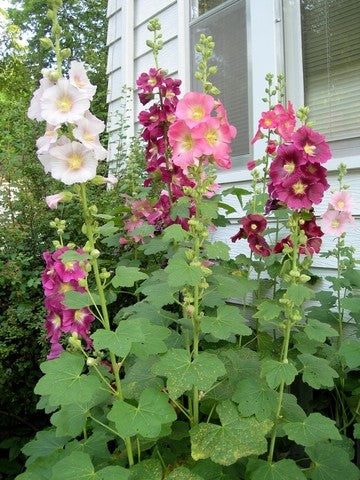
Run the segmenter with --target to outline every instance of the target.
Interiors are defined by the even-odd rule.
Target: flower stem
[[[100,301],[103,321],[103,325],[106,330],[111,331],[111,329],[106,300],[104,290],[100,276],[99,268],[97,258],[91,255],[91,253],[95,248],[94,232],[90,213],[87,202],[86,187],[83,182],[80,186],[80,192],[83,211],[85,221],[86,233],[88,239],[90,250],[91,263],[93,270]],[[115,378],[116,390],[116,394],[119,399],[123,400],[119,371],[119,367],[117,363],[115,354],[110,351],[110,359]],[[130,437],[124,437],[128,458],[129,464],[131,467],[134,463]]]

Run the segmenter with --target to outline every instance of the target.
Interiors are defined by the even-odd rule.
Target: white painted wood
[[[113,15],[109,17],[108,22],[107,44],[108,46],[117,40],[121,38],[124,32],[123,31],[123,11],[124,10],[120,9]]]
[[[109,46],[108,55],[107,69],[107,73],[110,74],[114,71],[118,69],[122,66],[122,51],[124,46],[123,43],[122,39],[120,39],[115,42]]]
[[[149,20],[155,17],[160,17],[159,13],[171,4],[176,3],[176,0],[154,0],[156,1],[150,0],[136,0],[135,5],[135,27],[141,24],[141,23],[145,23]]]
[[[124,33],[126,41],[124,44],[123,54],[124,58],[124,81],[126,86],[133,88],[135,83],[134,70],[134,8],[135,10],[134,0],[126,0],[124,7],[124,15],[126,19],[124,23]],[[127,134],[130,139],[134,134],[134,105],[131,101],[128,106],[129,127]]]
[[[107,15],[109,17],[119,10],[121,7],[123,3],[123,0],[108,0]]]
[[[178,42],[176,37],[169,41],[164,44],[163,49],[159,53],[159,66],[160,66],[169,72],[177,71],[178,67],[177,56],[173,53],[177,51],[178,46]],[[144,71],[148,71],[150,67],[154,66],[154,62],[153,57],[151,51],[134,60],[135,70],[135,79]]]
[[[122,93],[122,89],[124,84],[125,84],[124,72],[122,68],[120,68],[120,69],[113,71],[109,77],[108,88],[107,101],[108,103],[112,102],[120,97]]]
[[[182,82],[181,88],[184,93],[190,90],[190,60],[188,52],[190,51],[189,36],[190,28],[189,30],[190,14],[190,0],[178,0],[177,4],[178,40],[178,75]]]
[[[178,4],[174,3],[167,8],[158,15],[159,20],[161,24],[161,30],[163,41],[165,42],[177,35],[178,26],[177,9],[177,5]],[[149,47],[145,44],[148,39],[152,40],[153,33],[147,29],[147,22],[135,28],[135,51],[134,55],[136,59],[137,58],[142,55],[150,51]]]

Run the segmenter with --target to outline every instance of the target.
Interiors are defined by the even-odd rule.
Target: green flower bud
[[[89,212],[92,214],[97,214],[98,210],[97,206],[95,205],[91,205],[89,208]]]
[[[62,49],[60,53],[61,55],[61,59],[63,60],[69,58],[71,55],[71,49],[69,48],[64,48],[66,49]]]
[[[75,332],[68,338],[68,342],[71,347],[75,350],[81,349],[81,341],[78,336],[76,332]]]
[[[88,286],[87,285],[87,280],[84,278],[80,278],[78,281],[79,286],[84,287]]]
[[[49,225],[50,225],[51,228],[57,228],[57,223],[54,221],[50,221]]]
[[[300,272],[296,269],[292,269],[291,271],[290,269],[289,275],[292,277],[296,278],[300,277]]]
[[[45,38],[40,38],[40,43],[43,48],[48,49],[54,49],[54,46],[52,41],[50,40],[52,39],[47,38],[43,37]]]
[[[60,249],[61,247],[61,243],[57,240],[55,240],[51,243],[53,243],[55,249]]]
[[[299,278],[300,280],[300,282],[305,283],[309,281],[310,281],[311,277],[310,276],[305,274],[301,274]]]
[[[99,258],[100,254],[100,251],[97,249],[93,249],[92,251],[91,249],[90,256],[91,258],[95,259]]]
[[[97,365],[99,364],[100,360],[99,358],[88,357],[86,360],[86,363],[88,367],[98,366]]]

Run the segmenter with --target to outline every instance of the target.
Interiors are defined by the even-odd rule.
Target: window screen
[[[233,156],[245,155],[249,153],[249,128],[248,105],[248,84],[247,51],[246,16],[245,0],[238,1],[224,4],[223,8],[216,8],[213,13],[210,11],[191,23],[190,28],[191,58],[191,74],[192,82],[191,86],[193,90],[202,91],[202,84],[194,78],[194,73],[200,60],[199,53],[195,51],[195,46],[198,42],[201,33],[213,36],[215,44],[214,58],[213,63],[218,66],[218,72],[211,77],[212,81],[221,91],[219,97],[223,102],[227,110],[229,122],[237,127],[237,135],[232,144]]]
[[[360,136],[360,15],[359,0],[301,0],[302,31],[305,102],[312,109],[311,118],[315,123],[315,128],[325,134],[328,140],[337,140],[354,138]]]

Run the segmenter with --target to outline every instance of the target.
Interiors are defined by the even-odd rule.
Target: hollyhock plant
[[[44,120],[42,113],[42,109],[41,100],[45,91],[51,87],[54,86],[54,82],[50,80],[45,73],[43,77],[40,81],[40,87],[35,91],[31,100],[29,108],[27,114],[30,119],[39,121],[39,122]]]
[[[302,151],[303,151],[307,161],[311,163],[324,163],[331,158],[331,154],[330,149],[325,140],[325,137],[316,132],[309,127],[304,125],[295,132],[292,137],[295,147]]]

